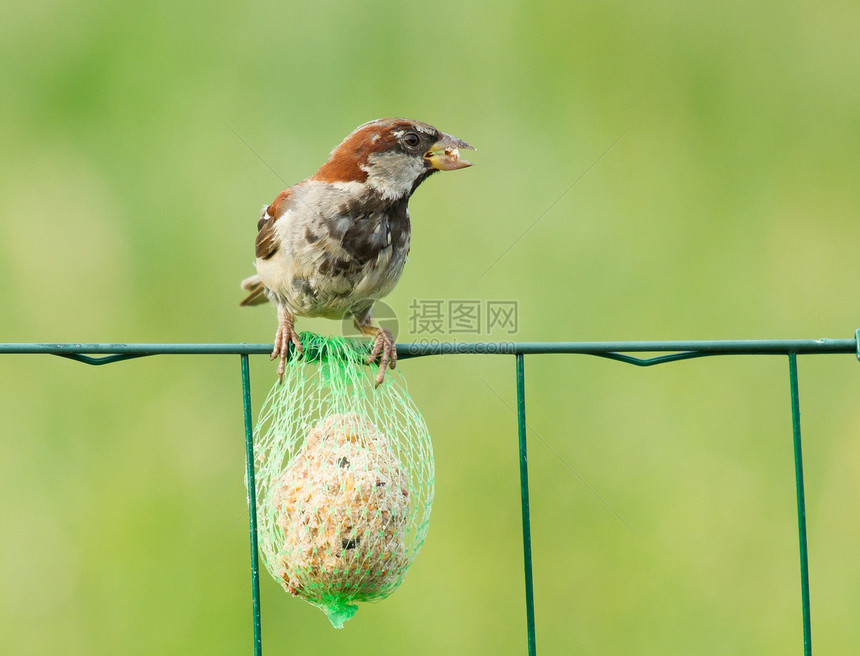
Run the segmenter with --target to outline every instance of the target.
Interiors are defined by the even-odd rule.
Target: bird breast
[[[396,284],[402,272],[409,248],[410,230],[407,199],[395,203],[362,199],[345,189],[320,197],[315,189],[302,189],[291,203],[288,211],[275,225],[280,248],[269,259],[257,259],[258,273],[275,301],[301,316],[334,318],[338,319],[387,295]]]

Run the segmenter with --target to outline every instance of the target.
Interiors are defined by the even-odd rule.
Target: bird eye
[[[409,132],[404,135],[402,139],[405,144],[410,147],[414,147],[418,145],[420,141],[418,135],[412,132]]]

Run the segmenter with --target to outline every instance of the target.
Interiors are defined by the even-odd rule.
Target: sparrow
[[[290,343],[302,355],[302,344],[294,328],[296,316],[338,319],[351,316],[358,331],[374,340],[367,363],[380,359],[376,385],[381,385],[388,368],[395,369],[398,356],[391,331],[372,325],[372,304],[390,293],[400,278],[409,253],[411,231],[408,201],[419,185],[435,172],[468,168],[472,163],[460,158],[459,149],[475,149],[465,141],[441,132],[428,123],[400,118],[381,118],[360,125],[333,150],[329,158],[314,175],[280,192],[271,204],[262,208],[255,245],[257,275],[242,280],[241,288],[249,293],[240,303],[241,307],[269,302],[277,306],[278,322],[271,359],[279,358],[277,373],[282,382]]]

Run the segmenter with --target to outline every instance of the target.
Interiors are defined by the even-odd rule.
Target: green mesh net
[[[396,371],[389,371],[380,387],[374,388],[376,368],[367,366],[368,343],[304,333],[300,335],[305,355],[288,361],[283,383],[275,383],[263,405],[254,438],[259,544],[262,557],[269,572],[287,591],[323,609],[334,627],[339,628],[356,612],[355,602],[380,600],[391,594],[400,584],[426,537],[433,496],[434,467],[432,449],[427,426],[407,391],[404,378]]]

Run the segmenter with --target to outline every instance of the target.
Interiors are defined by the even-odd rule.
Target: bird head
[[[331,154],[330,158],[311,179],[332,183],[355,183],[363,185],[386,200],[397,200],[409,196],[423,180],[436,171],[455,170],[471,166],[470,162],[460,158],[459,149],[475,150],[469,143],[442,132],[431,125],[418,121],[399,118],[383,118],[366,123],[355,129]]]

